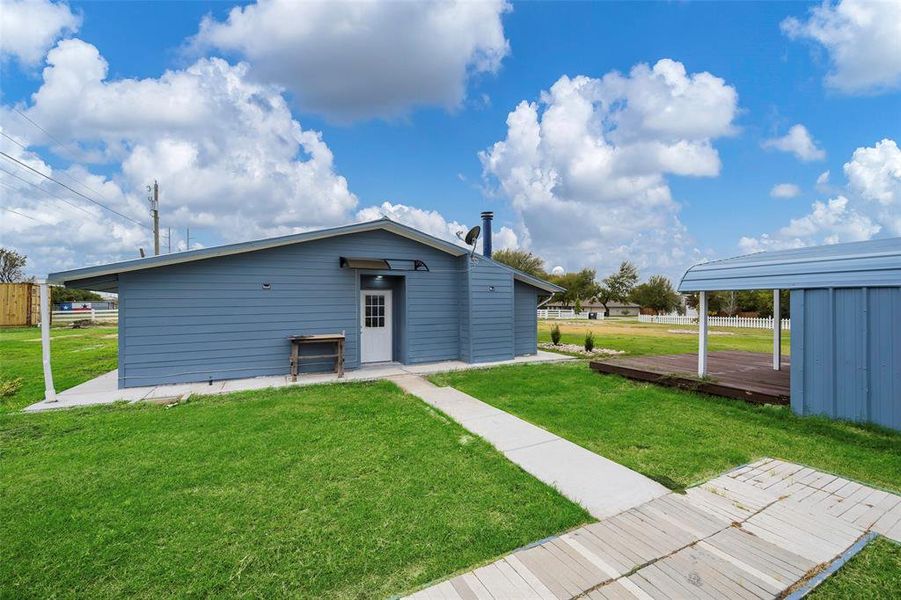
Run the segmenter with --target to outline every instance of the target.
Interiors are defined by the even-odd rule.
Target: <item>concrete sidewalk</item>
[[[42,401],[29,406],[23,410],[30,412],[114,403],[120,401],[132,402],[169,398],[176,399],[186,394],[216,394],[290,386],[377,380],[399,375],[414,374],[427,374],[479,368],[488,368],[502,365],[553,362],[572,360],[569,356],[549,352],[539,351],[535,355],[521,356],[510,360],[473,364],[460,361],[445,361],[412,365],[389,363],[368,365],[363,368],[346,371],[345,377],[339,379],[335,373],[302,374],[295,383],[286,375],[268,376],[214,381],[210,384],[206,382],[137,387],[118,389],[118,371],[112,371],[67,390],[57,393],[57,402]]]
[[[486,439],[509,459],[537,478],[559,490],[563,495],[585,507],[597,519],[616,514],[668,493],[665,487],[642,475],[545,430],[450,387],[438,387],[416,374],[388,378],[403,389],[448,415],[470,431]]]

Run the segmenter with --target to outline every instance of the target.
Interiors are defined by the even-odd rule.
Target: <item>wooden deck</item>
[[[829,563],[853,547],[859,548],[874,532],[901,541],[901,497],[797,464],[765,458],[687,490],[686,494],[671,493],[617,515],[526,547],[494,562],[409,595],[409,599],[482,600],[539,598],[547,600],[590,599],[681,599],[686,598],[759,600],[782,597],[819,573],[821,564]]]
[[[767,353],[732,351],[719,351],[708,353],[708,379],[700,380],[697,376],[697,354],[682,354],[617,358],[591,362],[590,367],[597,372],[616,374],[632,379],[691,390],[755,403],[788,404],[790,400],[790,358],[783,355],[781,371],[772,370],[772,356]]]

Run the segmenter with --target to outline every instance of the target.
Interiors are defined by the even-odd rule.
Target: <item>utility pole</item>
[[[190,229],[186,227],[186,251],[191,249],[190,248]]]
[[[171,253],[171,240],[172,242],[171,235],[171,227],[168,227],[167,230],[168,251],[168,253]]]
[[[160,255],[159,227],[159,189],[158,182],[155,180],[152,187],[148,185],[148,191],[152,191],[152,196],[149,198],[151,210],[150,211],[153,218],[154,250],[154,255]]]

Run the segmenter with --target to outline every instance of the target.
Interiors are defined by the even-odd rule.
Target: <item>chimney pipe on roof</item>
[[[490,258],[492,254],[492,232],[491,225],[493,218],[493,211],[485,211],[481,213],[482,223],[483,256]]]

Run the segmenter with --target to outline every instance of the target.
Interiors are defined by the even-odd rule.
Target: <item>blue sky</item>
[[[674,277],[696,260],[770,248],[901,235],[901,162],[895,142],[901,137],[901,71],[894,46],[846,48],[840,38],[893,39],[891,27],[901,27],[901,12],[889,2],[868,18],[856,3],[520,3],[495,6],[432,35],[412,36],[421,16],[405,15],[412,5],[399,4],[361,19],[379,26],[351,41],[309,27],[343,18],[341,6],[328,14],[248,19],[241,27],[226,21],[233,4],[222,2],[73,2],[62,6],[74,19],[42,41],[19,40],[24,49],[3,48],[2,126],[20,145],[2,147],[40,170],[79,180],[75,188],[144,222],[142,178],[159,177],[163,192],[163,225],[177,228],[176,247],[190,225],[194,243],[210,245],[386,214],[447,238],[460,225],[475,224],[480,210],[493,209],[505,230],[500,245],[524,247],[569,270],[591,265],[603,273],[625,258],[638,262],[644,276],[660,271]],[[67,69],[81,77],[96,62],[84,49],[92,46],[109,66],[102,85],[142,80],[157,82],[167,70],[181,73],[209,57],[223,57],[228,67],[243,66],[241,81],[281,100],[303,132],[318,132],[332,159],[323,167],[306,146],[284,149],[277,165],[261,158],[260,169],[290,170],[294,160],[315,174],[293,173],[294,182],[234,179],[226,192],[210,182],[243,164],[242,147],[223,140],[236,117],[242,128],[268,127],[240,117],[217,96],[217,114],[197,132],[164,115],[153,121],[146,108],[134,106],[140,127],[127,125],[128,105],[107,115],[91,104],[89,92],[51,82],[41,72],[60,40],[81,40],[81,47],[67,46]],[[36,272],[134,256],[137,246],[149,247],[145,230],[87,203],[96,220],[64,208],[33,187],[0,173],[3,215],[2,241],[29,254]],[[494,147],[515,132],[506,120],[522,101],[536,104],[542,139],[571,136],[524,162],[512,143],[502,152]],[[573,110],[569,95],[538,102],[562,76],[587,78],[577,93],[601,102],[587,121],[548,122],[552,109]],[[657,85],[665,70],[653,68],[661,59],[680,64],[687,79],[672,84],[698,87],[696,104],[673,105],[673,90]],[[195,172],[157,163],[179,153],[152,148],[162,138],[199,152]],[[606,174],[567,175],[566,171],[619,152],[636,154]],[[38,177],[43,189],[76,202],[87,202]],[[267,130],[258,147],[267,149],[288,133]],[[648,160],[646,148],[666,147],[678,156]],[[809,143],[804,154],[804,138],[775,142],[799,124]],[[28,0],[23,19],[38,18],[37,8],[48,0]],[[52,139],[22,121],[21,110],[52,134]],[[194,38],[205,16],[218,29]],[[684,156],[685,144],[705,154],[698,162]],[[410,34],[402,53],[383,49]],[[105,108],[128,95],[96,96]],[[693,77],[706,73],[717,81],[704,89]],[[253,135],[241,129],[243,147],[257,145]],[[296,211],[282,221],[271,214],[286,208]],[[710,109],[710,122],[687,123]],[[600,83],[611,72],[620,72],[621,81]],[[32,98],[43,86],[53,101]],[[628,108],[646,101],[649,107],[633,115]],[[382,94],[390,105],[366,104]],[[352,109],[331,109],[352,97]],[[778,183],[787,197],[770,195]],[[648,64],[648,73],[632,71],[639,64]],[[538,174],[524,183],[523,169]],[[828,182],[815,183],[828,170]],[[536,193],[549,180],[557,184]]]

